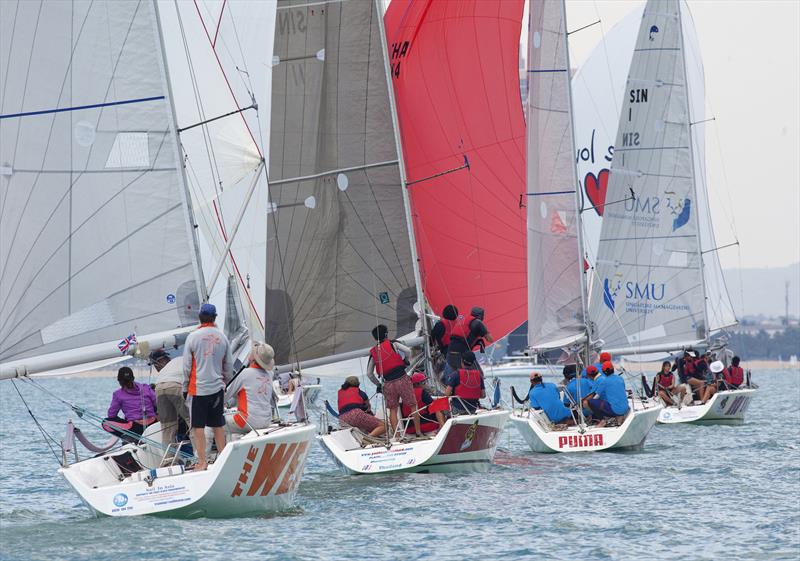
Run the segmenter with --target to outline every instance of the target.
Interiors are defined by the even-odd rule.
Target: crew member
[[[533,372],[530,376],[531,386],[529,392],[529,402],[532,409],[542,410],[551,422],[557,424],[574,425],[575,423],[570,411],[560,400],[558,391],[554,383],[543,383],[541,374],[537,372]]]
[[[443,410],[435,406],[432,412],[430,407],[435,401],[429,393],[424,387],[426,377],[424,373],[420,372],[416,372],[410,377],[413,385],[417,406],[420,407],[419,413],[421,422],[421,429],[423,433],[432,432],[443,426],[445,421]],[[413,412],[410,406],[403,403],[402,408],[403,418],[409,418]]]
[[[740,357],[734,356],[732,359],[730,367],[726,369],[723,375],[725,384],[728,389],[738,389],[744,382],[744,372],[740,366]]]
[[[584,405],[588,405],[594,417],[600,420],[598,427],[606,426],[606,419],[616,417],[618,422],[622,421],[620,417],[624,416],[630,410],[624,380],[616,374],[612,363],[608,361],[603,364],[602,375],[598,376],[594,381],[593,393],[584,399]]]
[[[117,430],[121,428],[127,431],[141,435],[145,427],[156,421],[156,397],[151,387],[134,381],[134,375],[131,368],[124,366],[118,370],[117,378],[120,388],[113,393],[112,398],[103,427],[106,430],[126,440],[133,441],[132,437]],[[124,418],[119,417],[120,412],[124,414]]]
[[[400,353],[404,353],[405,357],[410,357],[411,350],[397,341],[388,340],[388,328],[382,324],[377,326],[372,330],[372,334],[377,343],[370,351],[370,357],[367,367],[367,374],[371,381],[382,389],[386,405],[390,412],[390,420],[392,431],[396,427],[400,410],[400,400],[412,407],[412,411],[416,410],[417,406],[412,383],[406,372],[407,360]],[[421,436],[419,413],[413,413],[412,417],[416,434]],[[382,383],[376,378],[375,374],[382,379]]]
[[[494,340],[483,320],[485,315],[484,309],[476,306],[471,309],[471,318],[469,324],[469,333],[467,341],[471,351],[480,348],[482,353],[486,343],[493,344]]]
[[[684,384],[676,385],[676,377],[672,372],[670,361],[664,361],[660,372],[656,374],[653,383],[653,387],[657,394],[667,406],[680,406],[686,393],[686,388]],[[674,398],[677,394],[678,398],[677,405]]]
[[[431,344],[435,345],[444,357],[447,357],[448,348],[450,341],[450,332],[448,328],[452,325],[451,322],[457,319],[458,315],[458,310],[454,305],[448,304],[443,308],[440,319],[433,325],[430,336]]]
[[[266,343],[255,343],[252,352],[252,359],[248,367],[242,370],[227,387],[225,395],[228,406],[236,406],[236,413],[225,414],[226,428],[233,433],[246,433],[254,429],[263,429],[268,427],[272,420],[272,371],[274,367],[274,349]]]
[[[338,391],[337,397],[338,401],[339,421],[375,437],[385,433],[385,423],[372,414],[367,394],[359,389],[359,379],[355,376],[348,376]]]
[[[477,366],[476,357],[472,351],[466,351],[462,358],[461,368],[451,374],[446,382],[445,395],[458,397],[451,401],[451,407],[454,412],[465,412],[469,414],[474,414],[480,404],[479,400],[486,397],[483,374]]]
[[[714,361],[709,366],[708,370],[709,372],[706,385],[702,394],[701,404],[705,404],[718,390],[718,385],[723,384],[723,372],[725,369],[724,364],[720,361]]]
[[[595,374],[598,370],[592,365],[590,365],[582,371],[581,376],[576,376],[577,372],[577,365],[565,365],[563,372],[566,383],[563,402],[568,407],[579,404],[585,397],[592,393],[593,389],[593,385],[589,375],[590,368]],[[583,408],[584,419],[590,417],[592,412],[589,409]]]
[[[179,421],[182,421],[184,426],[180,428],[180,432],[184,432],[189,426],[189,413],[183,395],[183,366],[181,357],[170,360],[169,355],[162,349],[158,349],[149,354],[151,362],[158,372],[155,390],[159,420],[161,424],[161,437],[163,446],[168,446],[176,441],[176,437],[179,431]]]
[[[450,378],[451,374],[461,368],[462,356],[471,349],[468,342],[470,330],[469,326],[470,321],[459,313],[454,319],[443,318],[442,321],[444,325],[446,335],[443,339],[448,340],[446,361],[443,373],[443,377],[445,381]]]
[[[208,467],[204,432],[205,426],[212,427],[218,453],[222,453],[225,447],[224,386],[232,379],[232,362],[229,342],[224,334],[214,323],[217,315],[215,306],[209,303],[205,303],[201,306],[199,316],[200,326],[187,337],[183,352],[184,388],[189,396],[190,418],[198,459],[195,469],[203,470]]]

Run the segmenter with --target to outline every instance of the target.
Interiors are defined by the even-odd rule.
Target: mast
[[[429,332],[427,322],[427,308],[422,284],[416,245],[406,173],[402,147],[399,134],[399,127],[390,66],[387,54],[388,48],[381,4],[381,0],[374,0],[381,41],[381,52],[387,85],[395,144],[399,165],[399,170],[402,188],[402,196],[409,239],[411,256],[417,295],[417,300],[420,310],[420,318],[422,325],[422,332],[424,343],[426,372],[428,369],[428,363],[427,359],[430,355]]]
[[[173,146],[176,165],[180,168],[182,188],[182,200],[186,222],[187,231],[193,244],[193,250],[192,261],[199,295],[201,302],[207,302],[209,296],[203,274],[194,214],[190,196],[184,160],[180,146],[180,139],[177,127],[177,116],[174,103],[174,98],[169,73],[160,15],[158,5],[158,0],[152,0],[154,11],[154,16],[160,51],[159,61],[162,73],[162,80],[167,91],[169,107],[168,117],[170,130],[174,139]]]
[[[583,243],[583,231],[581,219],[582,215],[580,191],[580,183],[576,163],[572,166],[573,176],[573,183],[575,188],[576,222],[576,231],[579,255],[578,264],[580,275],[581,299],[584,325],[586,330],[586,341],[584,345],[586,365],[589,363],[589,350],[591,334],[588,312],[588,304],[587,283],[585,269],[585,255]],[[571,154],[576,155],[574,117],[571,81],[571,73],[565,0],[561,1],[564,32],[564,43],[566,63],[568,102],[570,121],[570,130]]]
[[[688,91],[689,86],[686,66],[685,45],[681,12],[680,0],[676,0],[678,30],[680,38],[681,51],[680,55],[681,59],[681,65],[685,87],[684,97],[685,99],[690,162],[692,171],[691,175],[692,189],[694,196],[695,206],[698,207],[697,201],[699,200],[697,185],[697,178],[695,173],[693,132]],[[695,212],[696,220],[696,228],[697,254],[703,297],[703,304],[702,308],[704,321],[702,339],[707,342],[709,338],[708,297],[706,284],[699,222],[700,218],[698,212]]]

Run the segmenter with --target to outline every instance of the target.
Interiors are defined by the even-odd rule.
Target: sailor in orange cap
[[[609,361],[605,361],[602,365],[603,374],[598,376],[594,381],[593,392],[583,400],[583,404],[591,409],[594,417],[601,420],[597,427],[605,426],[607,418],[617,418],[618,422],[622,422],[621,418],[630,410],[624,381],[615,371],[614,365]]]

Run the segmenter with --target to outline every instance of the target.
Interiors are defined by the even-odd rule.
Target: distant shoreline
[[[788,361],[768,360],[752,360],[750,361],[742,361],[741,365],[745,370],[749,369],[755,371],[764,369],[783,370],[796,370],[800,369],[800,363],[796,363],[792,364]],[[657,372],[661,366],[661,362],[646,362],[642,363],[629,361],[625,361],[626,368],[629,370],[640,370]]]

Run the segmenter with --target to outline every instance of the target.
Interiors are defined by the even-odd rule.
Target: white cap
[[[719,373],[723,371],[725,367],[724,368],[724,364],[720,361],[715,361],[710,364],[710,369],[712,373]]]

